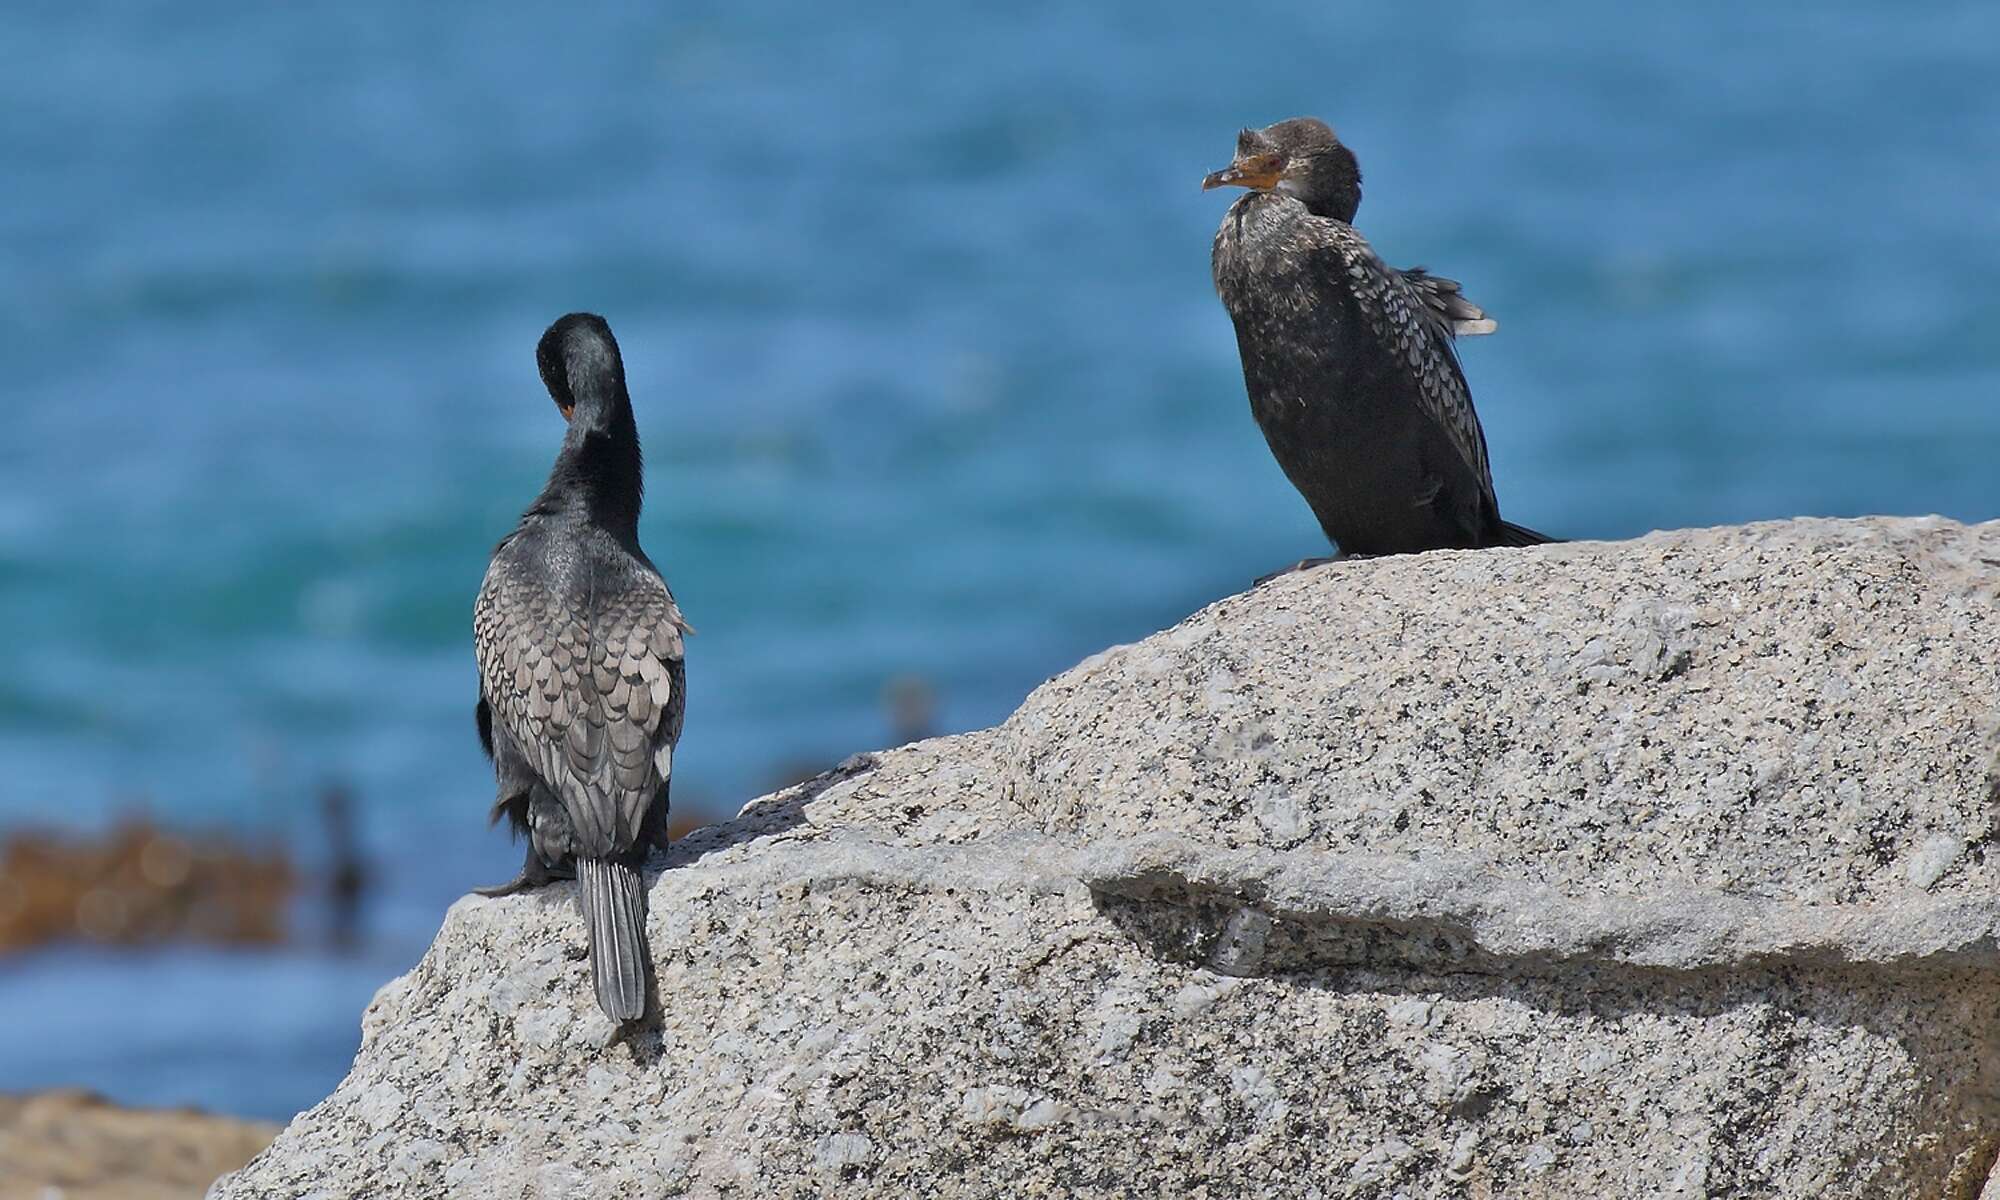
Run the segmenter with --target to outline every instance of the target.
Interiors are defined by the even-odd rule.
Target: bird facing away
[[[1324,122],[1297,117],[1259,130],[1241,131],[1232,165],[1205,177],[1204,189],[1234,185],[1250,189],[1226,212],[1212,246],[1214,284],[1234,323],[1251,409],[1275,458],[1343,555],[1398,554],[1435,549],[1530,545],[1551,539],[1501,519],[1491,480],[1485,439],[1452,343],[1455,335],[1491,333],[1495,325],[1446,278],[1387,267],[1351,224],[1361,199],[1359,163]]]
[[[682,729],[685,698],[683,639],[689,630],[666,584],[637,541],[643,479],[641,452],[619,349],[602,317],[579,313],[564,316],[547,330],[536,347],[540,376],[569,426],[545,487],[492,556],[474,607],[475,647],[481,686],[476,715],[481,742],[494,765],[497,787],[493,818],[506,817],[528,846],[520,877],[481,894],[502,895],[562,878],[577,877],[598,1004],[616,1023],[636,1019],[644,1011],[647,963],[641,866],[649,847],[665,845],[673,752]]]

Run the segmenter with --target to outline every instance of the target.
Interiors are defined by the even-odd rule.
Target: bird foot
[[[1257,578],[1252,586],[1261,586],[1273,580],[1292,574],[1358,556],[1340,555],[1304,558],[1293,565]]]
[[[504,884],[472,889],[473,894],[491,898],[503,897],[534,889],[555,881],[575,879],[573,868],[550,868],[532,859],[518,876]]]

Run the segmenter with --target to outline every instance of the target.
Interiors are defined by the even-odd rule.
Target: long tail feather
[[[638,1018],[644,1011],[646,952],[644,937],[644,899],[641,876],[635,868],[620,862],[584,857],[578,861],[579,895],[589,937],[589,952],[596,995],[602,1010],[615,1021],[620,1023]]]

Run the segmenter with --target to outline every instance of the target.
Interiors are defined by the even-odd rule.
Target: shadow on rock
[[[687,867],[707,856],[766,838],[777,837],[807,822],[805,808],[831,788],[872,771],[876,765],[876,754],[855,754],[828,771],[748,804],[735,818],[701,827],[675,842],[665,854],[654,859],[652,865],[664,871]],[[656,873],[649,875],[649,885],[657,877]]]

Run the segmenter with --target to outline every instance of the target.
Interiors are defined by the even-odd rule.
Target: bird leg
[[[521,871],[512,881],[499,885],[471,889],[474,894],[487,897],[501,897],[540,887],[555,881],[575,879],[574,867],[565,866],[551,867],[543,862],[530,845]]]

